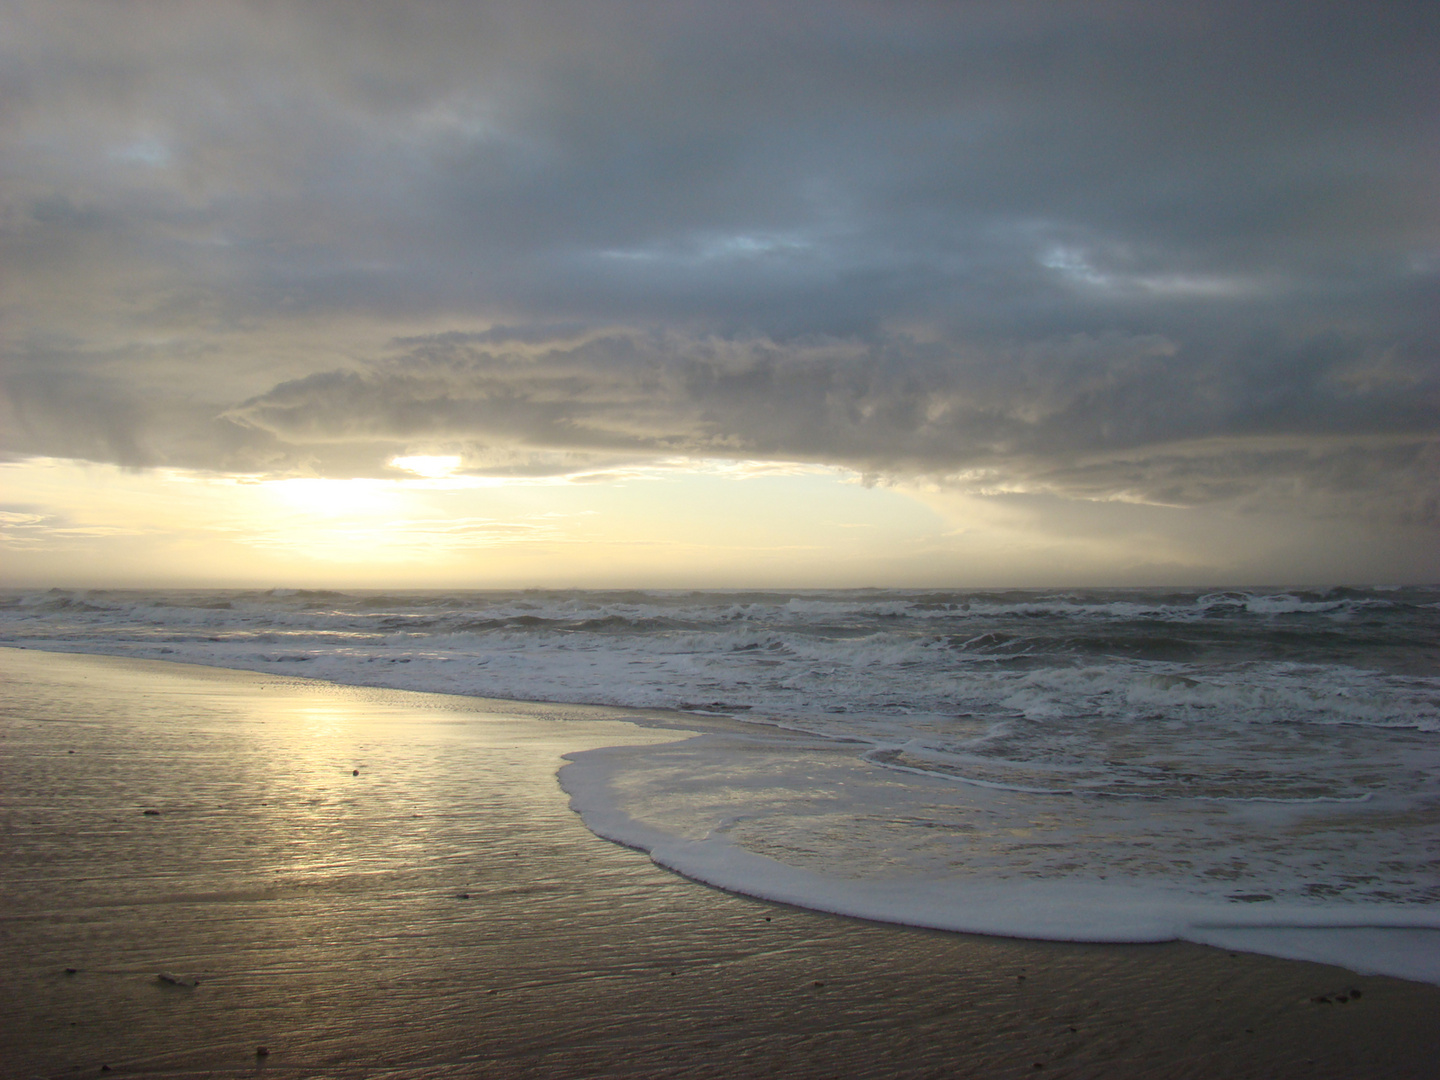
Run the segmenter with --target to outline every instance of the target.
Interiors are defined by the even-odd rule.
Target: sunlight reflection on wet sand
[[[617,722],[618,711],[525,705],[366,689],[150,662],[0,650],[4,827],[0,970],[0,1066],[5,1075],[106,1075],[577,1076],[622,1069],[632,1075],[924,1075],[1030,1075],[1036,1062],[1115,1075],[1220,1075],[1242,1059],[1267,1075],[1410,1076],[1440,1048],[1430,1026],[1440,989],[1186,945],[1107,947],[1008,941],[877,926],[728,896],[662,872],[641,855],[595,839],[568,809],[554,777],[563,753],[592,746],[675,740],[676,732]],[[1309,1001],[1360,981],[1364,1001],[1328,1008]],[[160,971],[200,980],[192,987],[161,982]]]

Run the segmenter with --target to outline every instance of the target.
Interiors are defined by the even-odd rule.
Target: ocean
[[[558,777],[587,826],[685,875],[726,889],[839,913],[952,930],[1081,941],[1186,940],[1440,982],[1440,587],[1312,589],[604,591],[11,590],[0,594],[0,645],[140,657],[317,678],[352,685],[676,712],[677,742],[576,752]]]

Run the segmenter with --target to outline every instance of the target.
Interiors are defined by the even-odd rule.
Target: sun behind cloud
[[[391,458],[388,465],[431,479],[443,479],[454,475],[461,468],[462,458],[458,455],[410,455]]]

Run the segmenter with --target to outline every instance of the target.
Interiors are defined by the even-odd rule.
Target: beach
[[[867,922],[732,895],[682,878],[586,830],[555,779],[567,752],[685,738],[683,714],[523,703],[380,689],[153,661],[0,648],[3,908],[0,920],[0,1073],[6,1076],[677,1076],[1417,1077],[1429,1075],[1440,1052],[1440,987],[1189,944],[1085,945],[955,934]]]

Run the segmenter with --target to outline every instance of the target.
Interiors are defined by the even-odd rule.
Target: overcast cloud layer
[[[467,470],[508,475],[576,473],[686,456],[840,464],[881,480],[916,478],[978,492],[1019,491],[1178,505],[1286,505],[1313,517],[1364,515],[1383,527],[1435,528],[1440,500],[1440,4],[999,1],[992,3],[308,3],[0,3],[1,453],[273,474],[386,475],[396,454],[459,453]]]

